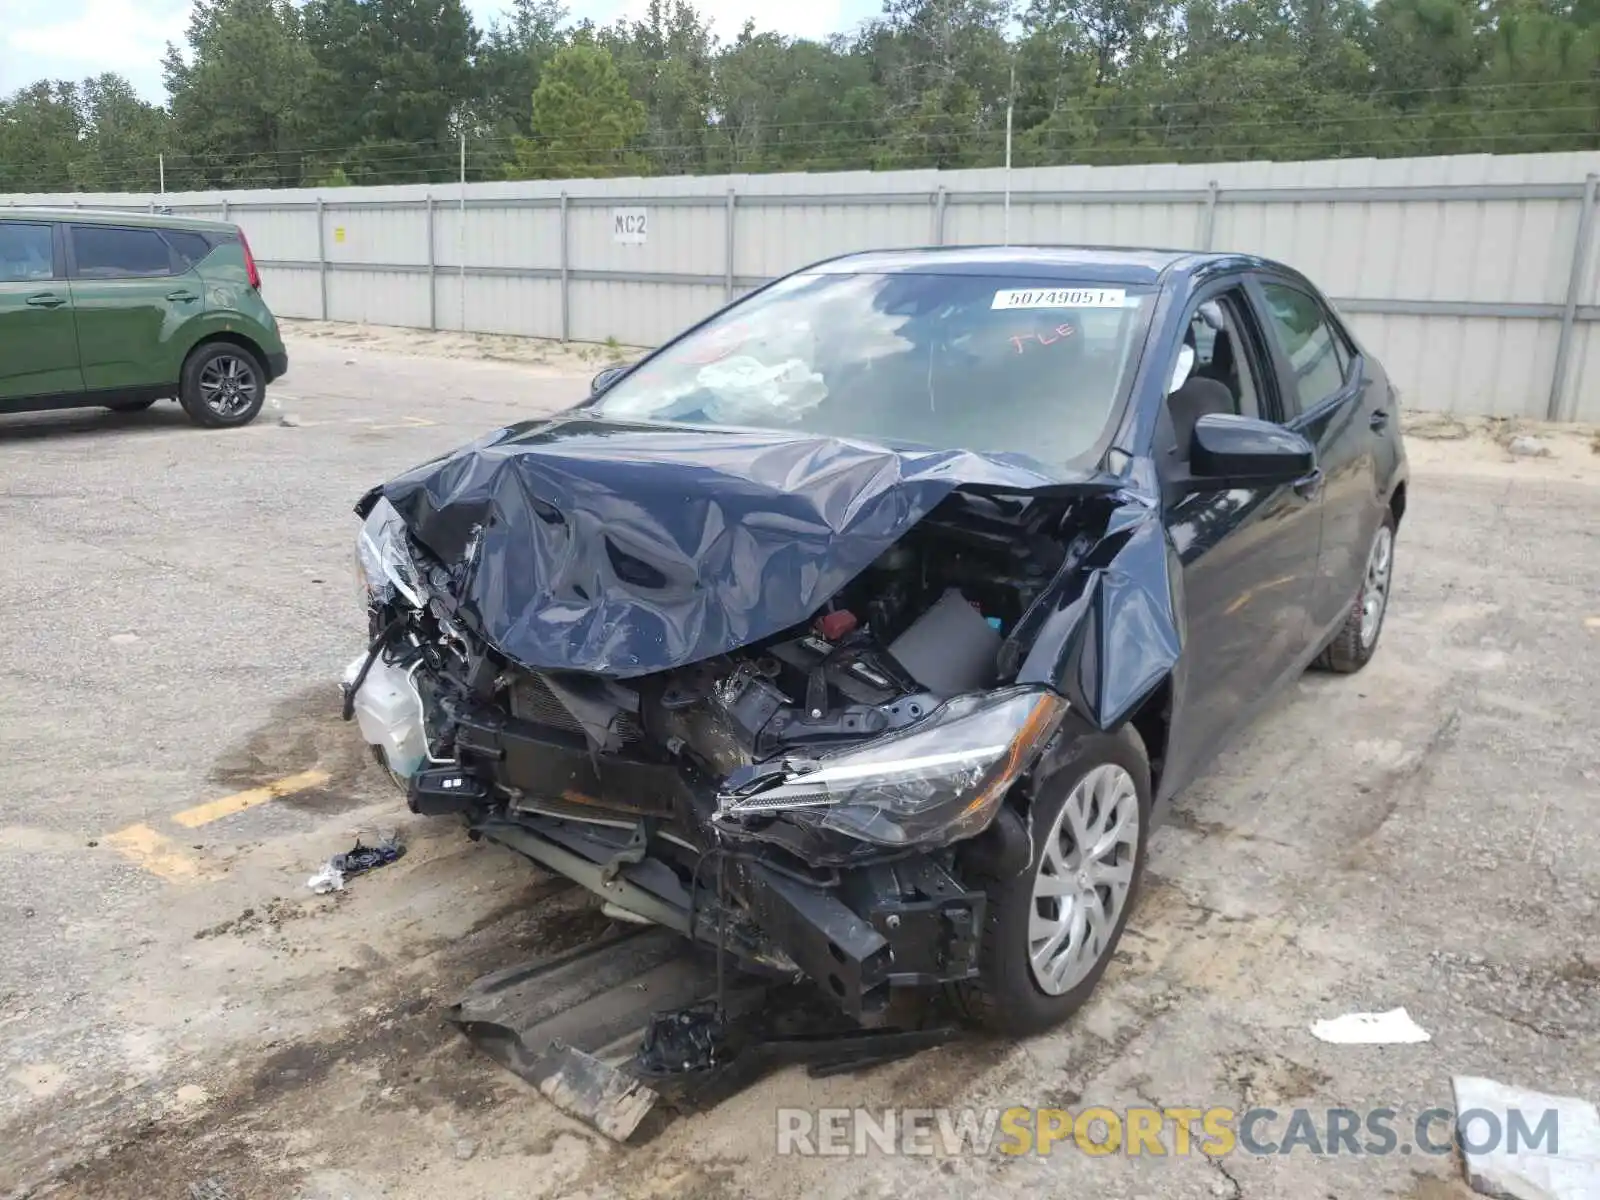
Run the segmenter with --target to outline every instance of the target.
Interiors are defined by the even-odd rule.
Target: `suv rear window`
[[[162,235],[177,256],[179,264],[186,270],[194,267],[210,254],[213,247],[211,242],[204,236],[195,232],[180,230],[163,230]]]
[[[173,253],[156,230],[108,226],[74,225],[71,230],[78,278],[107,279],[134,277],[159,277],[173,274]]]

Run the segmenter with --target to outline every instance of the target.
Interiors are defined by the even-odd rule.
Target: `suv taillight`
[[[242,229],[239,232],[239,239],[243,251],[249,284],[253,288],[259,291],[261,287],[261,276],[246,235]]]

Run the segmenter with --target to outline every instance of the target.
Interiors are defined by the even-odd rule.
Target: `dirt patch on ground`
[[[340,1152],[353,1160],[382,1152],[384,1130],[397,1122],[434,1131],[445,1144],[444,1157],[475,1152],[478,1119],[492,1109],[519,1101],[540,1117],[550,1117],[533,1091],[474,1051],[444,1015],[456,992],[479,975],[525,958],[555,954],[598,937],[611,925],[594,900],[562,883],[535,906],[521,896],[513,911],[427,953],[425,969],[398,981],[392,972],[349,970],[341,1004],[348,1018],[337,1031],[311,1040],[265,1043],[265,1054],[243,1072],[204,1081],[190,1112],[178,1105],[166,1116],[141,1122],[34,1194],[100,1200],[184,1198],[211,1180],[229,1200],[312,1194],[303,1184]],[[201,937],[243,936],[268,927],[285,908],[271,905],[201,931]],[[301,1152],[311,1140],[320,1146],[314,1155]]]
[[[1415,1175],[1413,1185],[1400,1195],[1399,1200],[1470,1200],[1479,1195],[1460,1179],[1448,1179],[1420,1173]]]
[[[1224,1056],[1223,1077],[1232,1087],[1237,1088],[1244,1108],[1284,1106],[1315,1095],[1332,1081],[1329,1075],[1317,1069],[1281,1056],[1253,1051]]]
[[[1600,431],[1591,426],[1505,418],[1463,417],[1445,413],[1405,412],[1402,425],[1408,457],[1413,468],[1424,471],[1443,470],[1455,474],[1504,478],[1600,482]]]
[[[582,343],[506,335],[422,330],[361,324],[290,320],[280,320],[284,332],[293,338],[315,340],[330,344],[417,356],[511,362],[567,374],[595,373],[608,366],[638,360],[648,351],[614,342]]]
[[[197,941],[226,935],[241,937],[264,930],[276,932],[286,922],[303,918],[324,910],[326,905],[316,902],[293,902],[275,897],[263,903],[259,908],[247,907],[238,916],[197,931],[193,936]]]
[[[322,813],[338,813],[358,807],[370,800],[369,788],[380,777],[372,771],[371,753],[341,716],[339,691],[331,686],[319,686],[291,696],[273,707],[265,721],[234,748],[219,756],[208,775],[209,783],[234,792],[264,787],[286,777],[313,770],[327,774],[327,781],[283,795],[274,802],[288,807]]]

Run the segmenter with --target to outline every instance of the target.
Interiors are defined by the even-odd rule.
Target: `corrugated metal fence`
[[[1037,168],[1011,173],[992,170],[569,181],[128,196],[7,197],[10,203],[149,208],[234,220],[246,229],[263,268],[269,300],[280,315],[650,346],[766,279],[827,256],[868,248],[1003,241],[1185,247],[1248,251],[1290,263],[1321,284],[1391,371],[1412,407],[1472,414],[1600,421],[1600,269],[1594,247],[1600,153],[1315,162]]]

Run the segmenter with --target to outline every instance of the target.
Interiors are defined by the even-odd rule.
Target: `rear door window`
[[[1265,321],[1294,374],[1284,402],[1292,410],[1284,415],[1291,417],[1314,408],[1344,387],[1350,363],[1349,355],[1319,302],[1304,291],[1278,283],[1262,281],[1262,292],[1265,302]]]
[[[0,283],[47,281],[55,277],[52,240],[52,225],[45,223],[0,222]]]
[[[212,243],[204,236],[196,232],[181,230],[163,230],[162,237],[168,242],[177,258],[179,266],[186,270],[192,269],[211,253]]]
[[[149,229],[92,225],[76,225],[71,227],[75,259],[75,276],[84,279],[150,278],[174,274],[174,254],[159,232]]]

